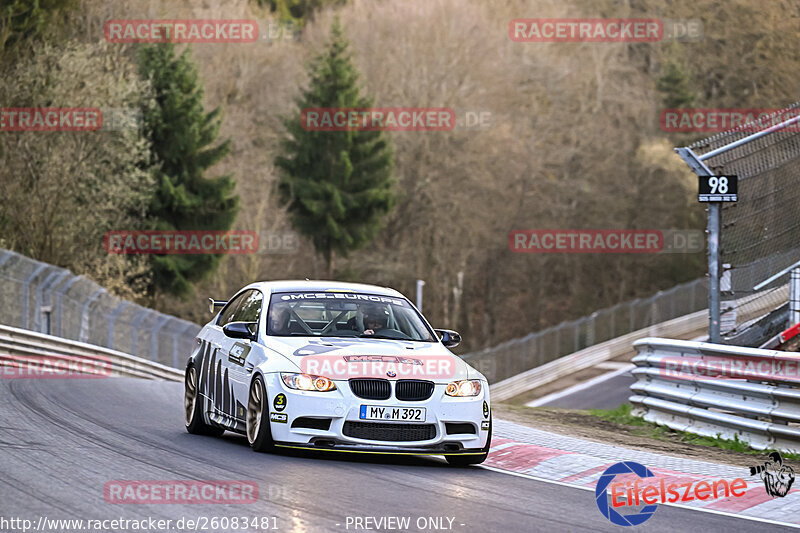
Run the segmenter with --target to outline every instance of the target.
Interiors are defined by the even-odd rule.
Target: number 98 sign
[[[738,199],[738,176],[699,176],[698,202],[736,202]]]

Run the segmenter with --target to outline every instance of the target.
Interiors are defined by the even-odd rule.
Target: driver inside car
[[[290,324],[290,319],[291,313],[288,305],[286,304],[277,303],[272,305],[269,315],[269,319],[270,335],[289,335],[293,333],[301,333],[305,330],[298,324]]]
[[[359,306],[357,313],[346,322],[345,329],[354,331],[363,334],[372,335],[377,329],[381,329],[386,326],[381,326],[381,324],[385,324],[385,320],[381,322],[380,317],[384,316],[385,312],[380,306],[373,304],[363,304]],[[372,325],[379,327],[371,328],[367,322],[368,316],[373,320]]]
[[[386,317],[382,311],[371,310],[368,314],[365,314],[364,319],[365,331],[364,329],[363,335],[374,335],[376,331],[386,328]]]

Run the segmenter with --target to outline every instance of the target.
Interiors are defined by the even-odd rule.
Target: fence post
[[[708,246],[709,306],[709,342],[718,344],[721,340],[720,327],[720,241],[721,219],[721,202],[709,202],[707,209],[708,217],[707,224]],[[709,152],[699,157],[689,148],[675,148],[677,153],[698,176],[713,176],[714,174],[703,161],[715,155],[719,150]],[[731,143],[726,149],[734,147],[737,143]]]
[[[131,355],[137,356],[138,346],[138,334],[141,323],[147,315],[149,309],[142,308],[137,314],[131,324]]]
[[[42,332],[41,308],[44,304],[46,296],[44,293],[52,285],[62,280],[70,272],[60,269],[54,269],[37,287],[35,298],[34,311],[34,323],[33,330],[35,331]]]
[[[634,300],[629,303],[629,314],[630,326],[629,331],[632,332],[636,330],[635,327],[635,320],[634,307],[635,303],[639,301],[638,299]]]
[[[88,342],[89,324],[89,312],[91,304],[102,294],[107,292],[104,288],[99,288],[91,295],[83,305],[81,317],[81,324],[79,338],[79,342]]]
[[[579,351],[580,324],[586,322],[586,319],[580,319],[580,320],[573,322],[573,336],[574,342],[573,349],[573,353]]]
[[[162,319],[162,317],[158,315],[157,319],[157,323],[152,333],[151,342],[150,359],[157,362],[158,358],[159,346],[158,339],[160,331],[163,327],[169,320]]]
[[[789,326],[800,323],[800,268],[793,268],[790,274],[790,322]]]
[[[615,318],[616,311],[619,306],[618,305],[611,308],[609,312],[609,340],[616,337]],[[598,313],[594,313],[595,315]]]
[[[122,300],[116,308],[111,314],[109,320],[108,328],[107,347],[112,348],[114,347],[113,337],[114,329],[115,324],[116,320],[121,313],[129,304],[129,302]]]
[[[45,269],[50,265],[45,264],[39,264],[39,266],[23,281],[21,309],[22,316],[21,325],[21,329],[28,329],[28,315],[30,283]]]
[[[80,276],[73,276],[71,280],[56,291],[56,325],[55,329],[57,336],[63,336],[62,324],[63,310],[63,296],[71,287],[75,283],[82,277]]]

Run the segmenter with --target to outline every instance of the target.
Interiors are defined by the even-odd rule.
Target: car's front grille
[[[292,422],[292,428],[297,428],[316,429],[325,431],[329,430],[331,422],[331,418],[321,418],[299,417]]]
[[[422,441],[434,439],[436,436],[436,428],[434,424],[399,424],[379,423],[357,422],[348,421],[344,423],[343,434],[350,437],[369,440],[400,442]]]
[[[454,423],[447,422],[445,425],[447,435],[454,434],[476,434],[476,429],[474,425],[470,423]]]
[[[384,379],[370,379],[357,378],[348,380],[352,392],[357,396],[361,398],[375,400],[385,400],[390,398],[391,394],[391,387],[389,381]]]
[[[429,381],[417,380],[398,380],[395,387],[395,395],[398,400],[409,401],[422,401],[430,398],[434,390],[434,383]]]

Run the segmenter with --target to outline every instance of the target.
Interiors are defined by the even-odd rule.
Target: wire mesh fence
[[[31,259],[11,251],[0,249],[0,323],[110,348],[180,369],[189,354],[200,326],[190,322],[143,307],[129,301],[121,300],[87,278],[74,275],[70,271]]]
[[[757,287],[760,283],[800,260],[800,154],[800,123],[770,132],[703,160],[715,175],[736,175],[739,179],[738,203],[724,203],[721,218],[720,259],[723,269],[721,281],[721,332],[724,337],[732,337],[756,318],[745,312],[733,302],[748,301],[752,306],[777,308],[786,302],[785,286],[789,277],[789,272],[763,287]],[[765,116],[734,130],[716,135],[693,144],[689,147],[700,156],[742,140],[800,114],[800,102],[780,112]]]
[[[482,350],[462,355],[464,359],[486,376],[490,383],[494,383],[580,350],[665,321],[706,309],[708,296],[708,279],[702,278],[657,293],[650,297],[619,304],[596,312],[589,316],[574,321],[564,322],[556,326]]]

